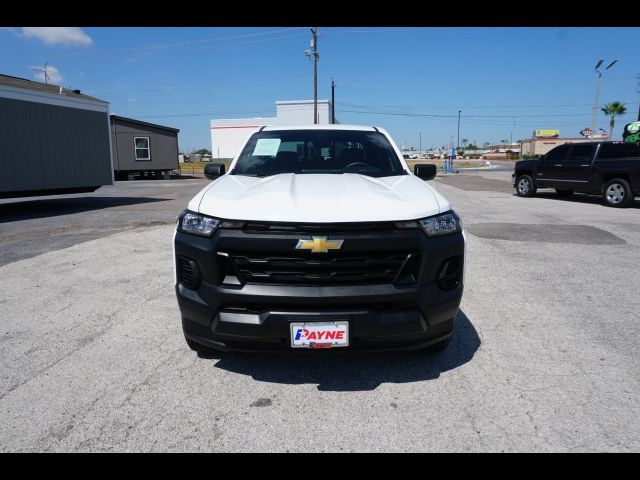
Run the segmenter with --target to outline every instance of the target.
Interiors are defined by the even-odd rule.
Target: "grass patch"
[[[225,170],[227,172],[232,160],[217,160],[212,162],[204,162],[184,163],[180,164],[179,167],[180,174],[188,175],[189,174],[202,174],[206,165],[216,163],[223,163],[225,166]]]
[[[180,174],[188,175],[189,174],[202,174],[206,165],[213,163],[223,163],[225,166],[225,171],[229,171],[228,170],[232,160],[217,160],[213,162],[184,163],[179,166]],[[483,160],[471,161],[463,161],[457,160],[453,163],[454,168],[466,168],[485,167],[487,163]],[[435,164],[438,169],[442,171],[444,164],[444,160],[405,160],[412,172],[415,165],[418,164]]]

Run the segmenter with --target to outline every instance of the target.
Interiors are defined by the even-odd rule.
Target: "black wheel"
[[[190,349],[196,352],[200,355],[212,358],[221,358],[224,352],[219,351],[211,348],[205,345],[199,343],[191,339],[185,334],[185,340]]]
[[[535,185],[531,176],[526,174],[524,174],[517,177],[516,182],[516,192],[518,196],[525,197],[531,197],[535,195],[537,189]]]
[[[608,181],[605,185],[603,191],[603,198],[606,205],[612,207],[623,208],[629,206],[633,201],[634,197],[630,185],[626,180],[620,178],[616,178]]]
[[[564,189],[556,189],[556,192],[558,196],[564,197],[568,197],[574,194],[574,190]]]
[[[450,342],[450,338],[441,341],[426,348],[425,350],[428,354],[440,352],[445,350],[448,346]]]

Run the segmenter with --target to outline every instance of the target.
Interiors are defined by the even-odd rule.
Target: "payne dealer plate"
[[[291,343],[291,348],[324,348],[347,347],[349,344],[349,328],[348,321],[335,321],[331,322],[294,322],[290,323]]]

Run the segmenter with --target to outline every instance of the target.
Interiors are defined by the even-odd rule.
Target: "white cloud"
[[[51,65],[47,65],[46,70],[48,79],[48,83],[58,84],[64,79],[56,67]],[[34,71],[34,78],[42,82],[45,82],[45,77],[42,66],[31,66],[32,69],[39,69],[38,71]]]
[[[93,44],[93,40],[79,27],[21,27],[19,35],[30,38],[34,37],[38,39],[48,46],[61,45],[86,47]]]

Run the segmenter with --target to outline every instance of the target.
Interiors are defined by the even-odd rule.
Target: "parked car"
[[[630,205],[636,196],[640,195],[640,147],[635,144],[620,142],[590,142],[559,145],[543,156],[538,158],[516,162],[512,178],[514,187],[518,196],[525,197],[534,196],[538,188],[554,188],[559,196],[571,196],[575,192],[602,195],[605,204],[612,207],[625,207]]]
[[[207,164],[204,175],[213,180],[189,202],[188,208],[179,215],[174,240],[175,288],[187,344],[195,351],[340,349],[347,350],[445,348],[452,333],[463,290],[465,238],[459,218],[448,202],[426,181],[436,177],[436,165],[420,164],[411,172],[389,134],[381,128],[339,125],[298,127],[264,127],[249,137],[226,174],[224,164]]]

